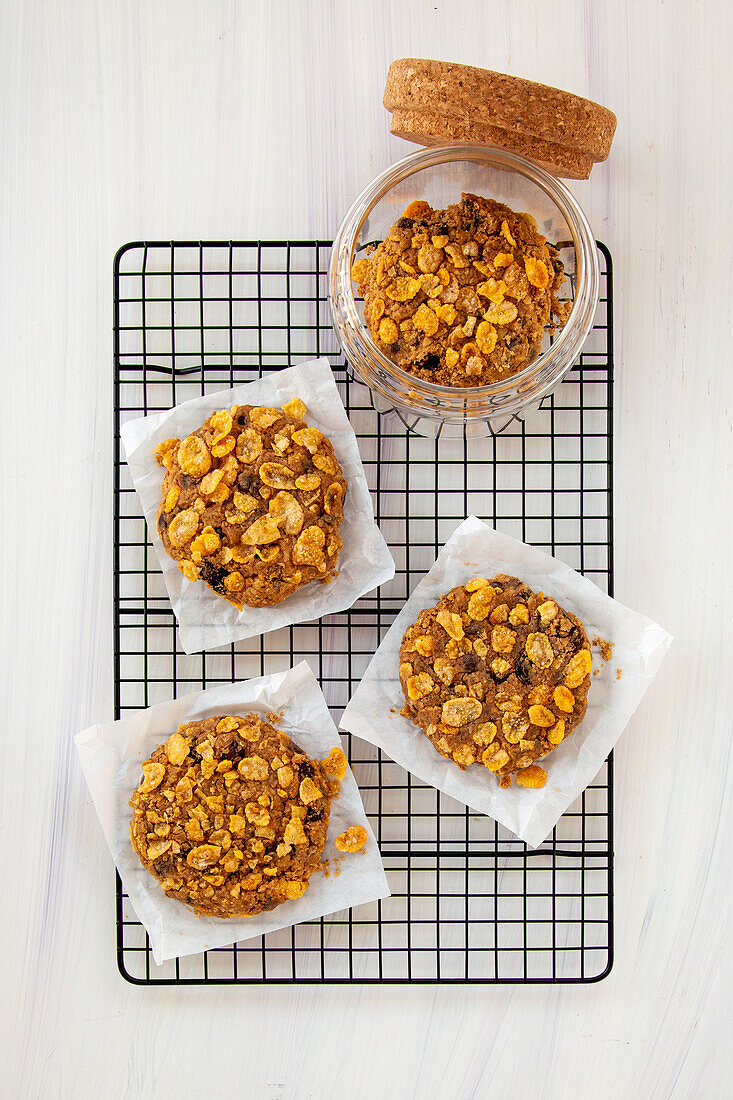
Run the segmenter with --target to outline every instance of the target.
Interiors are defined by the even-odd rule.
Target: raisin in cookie
[[[305,405],[296,398],[281,409],[244,405],[213,413],[202,426],[184,439],[166,439],[155,451],[156,460],[166,471],[156,524],[165,548],[189,582],[201,579],[215,592],[239,608],[246,604],[254,607],[276,605],[309,581],[329,582],[335,575],[338,556],[343,544],[339,534],[347,485],[331,444],[319,430],[304,423]]]
[[[564,280],[564,269],[555,249],[538,231],[536,222],[529,214],[520,214],[493,200],[465,193],[458,203],[436,211],[423,201],[413,202],[375,250],[354,264],[351,273],[364,300],[365,318],[371,335],[385,354],[404,370],[432,383],[464,387],[497,382],[524,369],[539,355],[545,330],[564,325],[570,307],[558,301],[557,293]]]
[[[552,750],[579,725],[585,715],[592,662],[588,638],[580,620],[540,592],[535,593],[519,579],[502,574],[490,579],[476,578],[447,592],[434,607],[421,611],[416,622],[405,631],[400,650],[399,676],[407,704],[402,713],[418,724],[440,754],[453,760],[462,770],[477,762],[500,775],[501,786],[509,786],[513,772],[519,785],[543,786],[547,773],[532,763]]]
[[[285,900],[301,898],[320,862],[326,838],[332,799],[346,770],[345,756],[336,748],[323,763],[310,759],[288,736],[253,713],[243,718],[222,715],[183,725],[142,764],[143,781],[132,797],[131,841],[143,866],[158,880],[167,896],[191,906],[198,915],[245,918],[274,908]]]

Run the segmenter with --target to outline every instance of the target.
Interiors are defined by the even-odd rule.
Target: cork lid
[[[471,143],[497,146],[528,157],[556,176],[578,179],[588,179],[593,163],[607,159],[617,123],[616,115],[605,107],[569,92],[509,75],[464,65],[425,59],[404,58],[393,62],[388,71],[383,102],[392,115],[391,133],[420,145],[459,144]]]

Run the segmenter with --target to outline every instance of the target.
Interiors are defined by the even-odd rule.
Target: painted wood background
[[[723,0],[474,0],[418,2],[239,0],[5,0],[0,6],[0,257],[0,363],[4,378],[2,636],[5,712],[0,747],[2,1018],[0,1060],[7,1097],[351,1097],[718,1098],[730,1088],[724,1021],[731,977],[724,910],[729,899],[731,677],[731,313],[730,5]],[[111,445],[112,256],[121,242],[141,238],[329,236],[358,189],[409,147],[390,136],[381,97],[388,62],[406,54],[459,60],[530,77],[598,98],[620,117],[612,156],[587,182],[570,185],[615,257],[617,314],[616,595],[671,630],[676,644],[616,752],[616,965],[607,981],[589,988],[269,988],[150,990],[128,987],[115,971],[111,864],[71,745],[75,731],[112,713]]]

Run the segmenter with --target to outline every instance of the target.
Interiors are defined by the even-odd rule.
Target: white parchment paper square
[[[597,586],[557,559],[495,530],[474,515],[463,522],[441,550],[434,565],[415,590],[383,640],[344,713],[340,727],[383,749],[392,759],[424,781],[502,824],[533,848],[542,843],[567,808],[593,780],[636,709],[653,678],[673,638],[656,623],[632,611],[603,593]],[[613,656],[605,665],[595,653],[587,713],[581,725],[558,747],[540,762],[549,775],[545,787],[537,790],[515,785],[501,790],[495,776],[477,764],[464,771],[440,755],[418,727],[398,713],[405,702],[398,676],[399,648],[405,631],[421,610],[435,605],[443,593],[475,576],[489,577],[501,573],[518,576],[535,591],[542,590],[582,620],[590,640],[598,636],[613,643]]]
[[[169,410],[123,423],[120,433],[132,479],[139,497],[176,619],[183,651],[190,654],[261,634],[294,623],[312,620],[351,607],[358,598],[395,576],[395,563],[373,517],[373,508],[355,435],[345,411],[328,360],[318,359],[275,372],[255,381],[182,403]],[[280,407],[297,396],[307,405],[306,421],[329,438],[348,484],[340,535],[344,544],[338,560],[338,575],[327,584],[309,583],[279,604],[268,608],[245,607],[240,611],[201,582],[188,582],[165,550],[156,527],[164,472],[154,458],[153,449],[168,437],[183,438],[198,428],[211,413],[238,403]]]
[[[119,721],[93,726],[78,734],[75,739],[81,763],[104,833],[132,906],[149,935],[155,963],[249,939],[265,933],[388,896],[390,893],[377,843],[366,816],[354,777],[349,768],[332,805],[324,857],[329,860],[341,856],[333,844],[336,836],[351,825],[362,825],[368,838],[365,848],[340,860],[338,875],[313,874],[303,898],[284,902],[271,912],[242,920],[198,917],[186,906],[166,896],[154,878],[142,867],[130,843],[129,829],[132,812],[128,803],[141,778],[141,762],[180,725],[219,713],[243,715],[254,711],[264,717],[271,712],[285,712],[276,724],[308,754],[322,760],[334,746],[343,747],[318,684],[306,661],[289,670],[240,683],[221,685],[137,712]]]

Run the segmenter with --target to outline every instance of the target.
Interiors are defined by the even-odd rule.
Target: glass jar
[[[499,149],[471,145],[432,147],[411,154],[382,173],[360,193],[342,221],[334,241],[328,272],[329,302],[336,334],[353,376],[369,386],[377,410],[396,413],[408,429],[427,436],[486,435],[500,431],[516,416],[523,416],[558,386],[577,358],[592,325],[598,301],[600,280],[597,248],[589,224],[578,203],[562,183],[523,157]],[[537,220],[539,232],[559,248],[568,278],[563,288],[574,300],[568,321],[554,334],[546,333],[539,357],[522,371],[493,384],[462,388],[427,382],[401,369],[380,350],[365,324],[362,300],[356,300],[350,270],[358,252],[383,240],[410,202],[421,198],[438,210],[460,200],[461,192],[471,192],[502,202],[515,211],[529,213]]]

